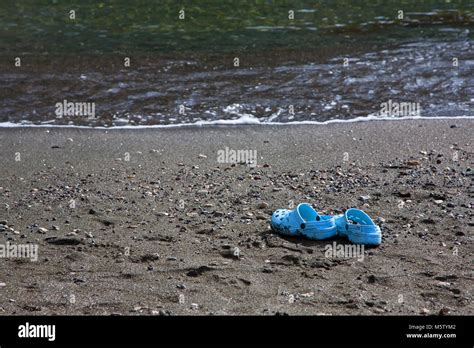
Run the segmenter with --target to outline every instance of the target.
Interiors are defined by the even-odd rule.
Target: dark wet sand
[[[15,259],[0,259],[0,314],[277,314],[473,314],[472,295],[472,202],[473,120],[426,120],[420,121],[355,123],[320,126],[276,126],[131,130],[37,129],[0,129],[0,220],[8,220],[0,237],[0,243],[39,243],[38,262]],[[311,203],[320,211],[335,213],[350,207],[361,207],[382,225],[383,241],[381,247],[365,250],[364,260],[325,257],[325,246],[333,242],[280,237],[268,230],[271,211],[303,201]],[[225,148],[258,150],[258,167],[217,163],[217,151]],[[239,247],[240,257],[233,257],[230,251]],[[359,199],[370,195],[365,203]]]

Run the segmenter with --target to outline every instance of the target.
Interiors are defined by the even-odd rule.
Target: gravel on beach
[[[0,314],[197,315],[217,314],[302,315],[370,314],[473,315],[472,274],[473,120],[444,120],[386,121],[304,126],[257,126],[122,130],[50,128],[0,128],[0,245],[38,245],[38,261],[16,257],[0,258]],[[382,246],[364,249],[363,259],[326,256],[327,245],[349,243],[343,239],[317,241],[279,236],[270,230],[269,221],[272,212],[279,208],[291,208],[302,202],[311,203],[320,213],[337,214],[352,206],[365,210],[382,228]],[[226,149],[257,151],[255,163],[220,163],[217,152]]]

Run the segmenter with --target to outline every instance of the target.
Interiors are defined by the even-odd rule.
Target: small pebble
[[[409,166],[418,166],[422,163],[420,161],[416,160],[410,160],[405,163]]]
[[[439,311],[439,315],[442,316],[447,315],[451,312],[450,311],[448,308],[444,307]]]
[[[366,202],[370,200],[371,199],[370,195],[361,195],[359,198],[359,200],[363,201],[361,202]]]
[[[226,249],[221,252],[221,255],[226,258],[239,259],[240,259],[241,255],[241,252],[239,248],[237,247],[231,247],[227,249]]]

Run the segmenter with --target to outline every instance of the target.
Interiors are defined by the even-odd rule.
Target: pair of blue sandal
[[[337,236],[343,236],[348,238],[352,243],[367,245],[381,245],[381,230],[366,213],[361,210],[353,208],[349,209],[342,215],[331,216],[325,215],[319,215],[310,204],[305,203],[301,203],[294,210],[279,209],[274,212],[271,219],[271,226],[273,230],[283,235],[292,236],[303,235],[311,239],[322,240]]]

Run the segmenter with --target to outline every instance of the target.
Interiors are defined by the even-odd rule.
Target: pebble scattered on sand
[[[408,160],[406,163],[406,165],[411,166],[420,166],[421,164],[421,162],[417,160]]]
[[[425,147],[414,152],[412,157],[396,158],[366,167],[349,163],[336,167],[317,169],[310,165],[305,169],[279,168],[278,162],[254,168],[237,164],[216,168],[212,160],[198,161],[196,152],[189,159],[181,158],[178,165],[164,157],[153,155],[153,172],[111,160],[115,168],[112,175],[97,169],[97,173],[70,172],[66,174],[59,168],[37,171],[33,184],[18,195],[2,196],[12,209],[3,211],[0,226],[0,239],[19,239],[14,231],[25,231],[25,241],[39,243],[42,257],[33,269],[56,274],[64,264],[55,261],[64,258],[73,273],[83,275],[85,282],[73,281],[77,288],[103,291],[110,283],[108,277],[103,285],[92,278],[94,266],[106,270],[118,289],[128,289],[132,283],[143,300],[126,299],[110,312],[126,314],[138,304],[138,313],[161,315],[176,314],[193,314],[190,309],[217,312],[223,305],[230,314],[236,308],[233,299],[249,296],[251,290],[265,298],[275,296],[280,286],[295,298],[295,303],[280,303],[281,309],[256,301],[248,313],[294,314],[306,307],[310,313],[319,313],[323,307],[326,314],[356,313],[361,314],[409,314],[466,313],[467,290],[463,280],[444,273],[448,269],[467,271],[461,257],[453,257],[454,247],[459,248],[459,256],[468,251],[471,205],[462,198],[473,170],[465,170],[467,155],[461,149],[459,165],[450,161],[451,151],[438,158],[439,153]],[[366,250],[367,259],[362,263],[349,259],[326,258],[324,252],[325,244],[344,242],[338,239],[320,242],[281,236],[271,231],[269,222],[273,209],[293,207],[303,200],[312,203],[324,214],[339,214],[351,206],[365,209],[382,228],[384,240],[380,247]],[[395,289],[413,299],[413,304],[402,306],[381,303],[377,298],[396,298]],[[419,286],[414,290],[405,286],[406,278],[399,275],[410,274]],[[177,292],[187,293],[185,305],[177,306],[173,298]],[[355,299],[353,289],[367,293],[367,300]],[[215,304],[205,300],[218,291]],[[50,181],[52,173],[67,180]],[[72,198],[76,204],[75,209],[67,206]],[[27,262],[14,266],[29,268]],[[335,296],[330,298],[323,294],[330,291]],[[158,292],[163,295],[157,300],[154,294]],[[428,294],[429,302],[420,293]],[[24,216],[17,218],[18,210]]]
[[[241,252],[239,248],[237,247],[233,247],[228,245],[224,245],[226,246],[223,246],[223,250],[221,251],[221,255],[226,258],[239,259],[240,259],[241,255]]]
[[[371,198],[371,196],[369,195],[361,195],[359,198],[360,201],[365,202],[369,201]]]

